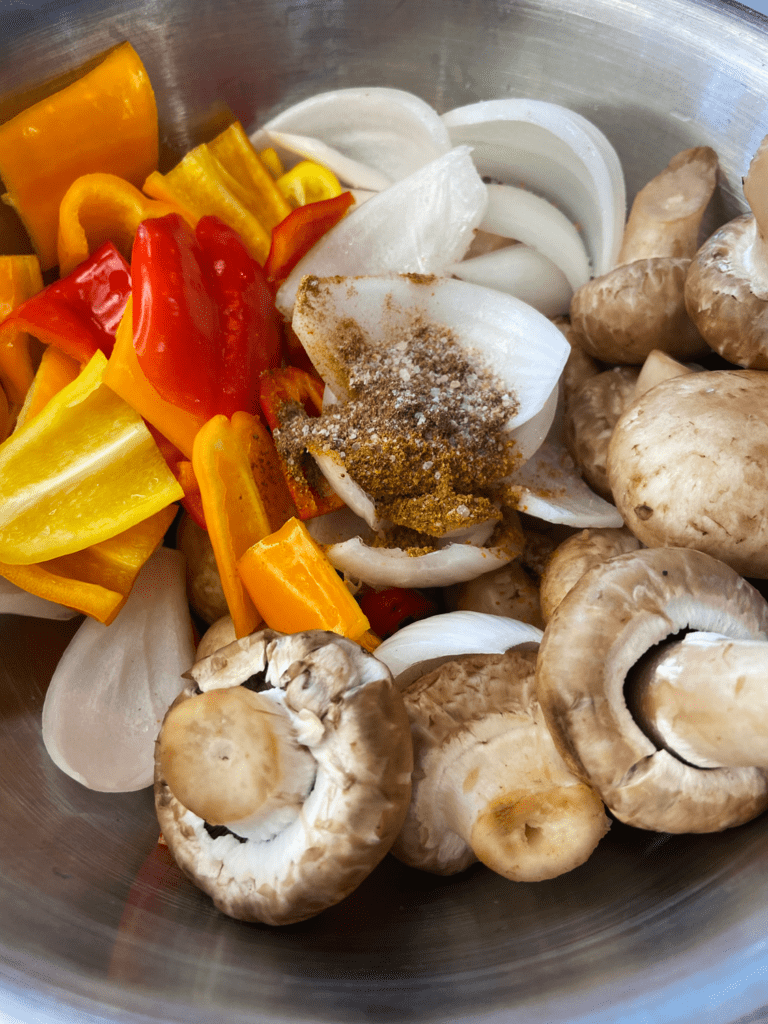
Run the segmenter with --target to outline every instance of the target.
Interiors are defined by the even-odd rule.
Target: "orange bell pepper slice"
[[[143,187],[144,192],[155,199],[174,204],[186,213],[186,219],[192,223],[209,214],[216,215],[240,235],[250,254],[263,266],[270,249],[272,228],[291,212],[291,208],[278,189],[274,180],[237,122],[210,143],[201,145],[187,153],[171,171],[164,175],[156,172],[148,176]]]
[[[113,349],[104,376],[104,383],[130,405],[191,461],[195,436],[205,422],[203,418],[181,409],[161,398],[142,372],[133,344],[133,320],[132,299],[129,298],[124,314],[117,331]]]
[[[281,529],[250,546],[238,561],[237,568],[244,585],[265,623],[271,628],[284,633],[293,633],[311,629],[328,630],[357,641],[369,632],[371,626],[359,605],[320,547],[316,543],[301,520],[292,517]]]
[[[140,569],[161,543],[175,516],[175,506],[169,506],[135,526],[114,537],[77,552],[37,564],[23,565],[0,564],[0,574],[25,591],[74,609],[107,625],[113,620],[126,601]]]
[[[18,407],[22,405],[34,377],[33,361],[30,350],[30,336],[21,326],[16,330],[5,332],[0,343],[0,380],[11,404]],[[22,255],[0,256],[0,323],[6,320],[13,310],[43,289],[43,282],[39,261],[36,256]]]
[[[56,265],[59,206],[70,185],[83,174],[98,172],[116,174],[138,187],[157,168],[159,145],[156,101],[148,75],[136,51],[126,42],[115,49],[89,73],[47,99],[38,102],[0,126],[0,174],[8,192],[2,199],[16,210],[30,236],[44,271]]]
[[[256,541],[272,532],[283,511],[279,508],[269,508],[262,489],[254,477],[252,443],[272,444],[271,439],[256,417],[246,413],[236,413],[231,421],[222,415],[213,416],[198,433],[195,439],[192,464],[199,487],[206,522],[223,589],[238,638],[249,634],[257,628],[261,619],[237,572],[237,560]]]
[[[177,206],[149,199],[130,182],[113,174],[93,173],[80,176],[74,181],[63,197],[59,213],[57,247],[60,276],[65,276],[90,255],[105,241],[111,241],[126,260],[130,262],[133,240],[139,224],[144,220],[177,211]]]

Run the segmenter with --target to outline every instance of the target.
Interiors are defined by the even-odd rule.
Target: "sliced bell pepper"
[[[239,124],[235,124],[210,143],[201,145],[187,153],[177,165],[164,176],[156,172],[148,176],[143,187],[144,193],[156,199],[173,203],[184,210],[194,223],[204,215],[216,215],[240,235],[249,252],[262,265],[269,251],[272,227],[290,213],[291,209]]]
[[[107,625],[113,620],[126,601],[140,569],[161,543],[175,516],[175,506],[170,506],[120,534],[80,551],[36,564],[24,565],[11,565],[0,563],[0,574],[25,591],[74,609]]]
[[[288,367],[278,370],[269,370],[260,380],[260,405],[266,421],[273,433],[278,431],[293,408],[300,404],[311,416],[321,413],[324,384],[319,378],[296,367]],[[299,461],[294,459],[287,459],[281,455],[281,463],[286,482],[300,519],[304,520],[342,508],[345,504],[332,490],[318,473],[316,483],[310,483]]]
[[[235,232],[216,217],[202,217],[193,233],[178,213],[142,223],[137,232],[132,257],[134,346],[141,371],[164,400],[206,420],[217,414],[230,415],[235,411],[255,412],[258,408],[258,381],[262,371],[281,362],[281,338],[273,298],[260,266],[251,258]]]
[[[407,624],[437,614],[437,604],[419,590],[408,588],[391,587],[379,591],[369,590],[359,598],[360,605],[370,622],[372,630],[384,640]]]
[[[0,126],[0,173],[8,193],[2,198],[17,211],[32,240],[44,271],[56,265],[57,259],[57,235],[60,203],[71,184],[84,173],[101,172],[116,174],[140,188],[147,176],[157,168],[159,145],[156,101],[146,70],[132,45],[124,42],[90,72],[47,99],[38,102]]]
[[[45,407],[50,399],[64,387],[74,381],[80,372],[81,368],[79,363],[53,346],[48,346],[43,352],[40,363],[17,419],[16,429],[19,429]]]
[[[108,356],[112,349],[115,335],[131,291],[130,268],[111,242],[105,242],[97,251],[67,276],[52,283],[14,309],[0,325],[0,347],[19,330],[27,331],[45,344],[53,345],[81,363],[86,363],[98,349]]]
[[[264,268],[267,279],[276,286],[280,284],[323,235],[339,221],[354,202],[353,193],[346,191],[335,197],[301,206],[291,212],[272,232],[271,244]]]
[[[178,211],[176,206],[148,198],[128,181],[113,174],[93,173],[80,176],[74,181],[62,199],[59,215],[57,248],[60,277],[69,274],[105,241],[111,241],[126,259],[130,259],[133,240],[138,226],[143,220]]]
[[[21,406],[34,377],[33,361],[31,355],[29,334],[21,325],[7,329],[0,338],[0,382],[12,405]],[[22,255],[0,256],[0,324],[7,320],[11,313],[26,301],[43,289],[43,282],[39,261],[36,256]]]
[[[193,455],[193,469],[198,482],[206,522],[223,589],[238,638],[247,635],[257,628],[260,618],[237,573],[237,561],[250,545],[273,531],[276,512],[271,513],[252,471],[251,453],[245,443],[265,432],[255,417],[242,413],[235,427],[225,416],[215,416],[201,429],[195,439]]]
[[[4,440],[9,434],[13,428],[14,414],[4,390],[0,386],[0,441]]]
[[[116,335],[113,349],[104,376],[104,383],[130,405],[191,461],[195,435],[205,422],[203,417],[180,408],[164,400],[146,378],[139,364],[133,341],[133,301],[130,297]]]
[[[237,563],[238,572],[259,613],[270,628],[286,633],[293,633],[311,629],[330,630],[357,641],[370,630],[370,624],[354,597],[302,522],[293,517],[278,531],[249,546]]]
[[[303,160],[278,178],[277,187],[293,208],[340,196],[343,190],[336,176],[327,168],[313,161]]]
[[[97,352],[75,381],[63,388],[36,416],[0,446],[0,561],[10,564],[29,564],[53,559],[114,537],[183,497],[183,493],[142,420],[132,408],[102,383],[107,362],[103,353]]]
[[[276,150],[272,146],[258,151],[258,154],[263,164],[267,168],[275,181],[285,173],[283,164]]]

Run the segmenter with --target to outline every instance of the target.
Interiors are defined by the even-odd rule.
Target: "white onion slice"
[[[340,543],[330,545],[324,551],[336,569],[355,579],[373,586],[426,587],[446,586],[468,580],[507,564],[513,556],[508,549],[478,547],[472,544],[454,543],[422,555],[412,555],[401,549],[368,546],[359,536]]]
[[[374,540],[374,533],[363,520],[346,507],[330,513],[308,519],[305,524],[310,534],[317,543],[323,546],[341,543],[355,537],[360,537],[365,543]]]
[[[321,454],[313,454],[313,458],[324,477],[333,490],[356,515],[363,519],[373,530],[379,530],[391,524],[378,516],[372,499],[352,478],[344,466],[331,455]]]
[[[3,577],[0,577],[0,614],[7,614],[54,620],[67,620],[77,616],[78,612],[59,604],[29,593],[20,588]]]
[[[470,611],[458,611],[438,615],[414,622],[404,627],[383,642],[374,653],[390,670],[399,688],[404,689],[410,682],[447,661],[465,654],[504,654],[507,650],[526,644],[538,646],[543,636],[542,631],[535,626],[505,617]]]
[[[360,275],[399,273],[438,274],[463,257],[486,210],[488,193],[475,169],[466,146],[450,151],[372,198],[359,208],[355,208],[321,239],[297,265],[278,291],[276,301],[281,313],[290,321],[297,290],[304,275]]]
[[[492,288],[514,296],[532,306],[548,318],[568,313],[573,290],[564,274],[554,262],[536,249],[519,243],[460,262],[447,269],[449,273],[462,280]]]
[[[269,132],[292,133],[315,137],[352,160],[375,169],[392,181],[399,180],[451,149],[448,129],[436,111],[418,96],[403,90],[384,87],[339,89],[314,95],[280,113],[263,127]]]
[[[453,143],[472,145],[474,158],[480,173],[500,182],[527,186],[557,205],[574,222],[582,225],[594,272],[598,277],[614,267],[619,250],[626,217],[626,195],[623,171],[616,151],[604,134],[587,118],[562,106],[544,101],[521,99],[497,99],[473,104],[453,110],[443,116]]]
[[[516,451],[520,458],[522,463],[527,461],[538,449],[549,435],[559,408],[559,382],[553,389],[542,408],[533,416],[524,423],[515,428],[511,433],[516,446]]]
[[[177,551],[160,547],[141,570],[126,604],[109,627],[89,618],[81,625],[60,660],[47,691],[42,714],[42,732],[45,746],[55,765],[89,789],[105,792],[128,792],[152,786],[154,770],[154,743],[164,714],[184,685],[181,676],[196,660],[186,592],[184,557]]]
[[[481,369],[487,369],[517,397],[518,409],[508,422],[509,431],[521,425],[543,409],[555,388],[571,348],[559,330],[543,315],[515,298],[493,290],[449,278],[418,280],[405,276],[382,277],[331,278],[314,280],[311,288],[300,291],[292,325],[319,373],[338,397],[347,398],[345,383],[338,374],[341,326],[353,319],[373,348],[387,348],[395,336],[403,337],[416,318],[451,329],[455,340]]]
[[[519,510],[548,522],[568,525],[577,528],[618,528],[624,525],[622,518],[617,509],[591,490],[577,471],[571,458],[565,449],[545,442],[528,462],[506,479],[516,488],[520,488]]]
[[[501,184],[489,184],[488,188],[488,208],[480,226],[481,230],[519,241],[538,250],[559,268],[574,291],[589,280],[591,273],[589,258],[579,233],[569,219],[549,201],[528,190]]]
[[[306,136],[284,133],[271,130],[265,130],[269,142],[278,150],[282,150],[322,165],[333,172],[342,184],[375,193],[381,191],[393,183],[391,178],[373,168],[346,156],[320,140]]]

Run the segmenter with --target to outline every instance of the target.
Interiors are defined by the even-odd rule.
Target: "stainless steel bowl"
[[[312,921],[281,929],[239,924],[216,913],[159,849],[150,792],[116,797],[89,793],[58,771],[45,756],[40,736],[40,712],[46,685],[74,626],[5,617],[0,622],[0,1012],[22,1021],[220,1022],[311,1021],[479,1021],[509,1024],[748,1023],[768,1018],[768,820],[705,838],[639,833],[617,824],[589,862],[567,877],[536,885],[509,884],[478,867],[452,879],[429,878],[388,859],[354,895]],[[630,195],[683,147],[709,143],[720,152],[724,173],[712,224],[741,211],[740,179],[768,126],[768,20],[726,0],[167,0],[90,0],[28,3],[13,0],[0,8],[0,94],[17,94],[128,38],[142,55],[157,90],[167,151],[179,155],[231,112],[250,128],[295,100],[338,85],[393,85],[414,91],[443,110],[481,98],[527,95],[561,102],[590,117],[613,141],[626,168]]]

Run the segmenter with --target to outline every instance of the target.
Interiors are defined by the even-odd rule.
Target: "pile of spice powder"
[[[475,367],[448,327],[428,323],[416,314],[382,347],[369,346],[355,321],[344,322],[337,350],[348,379],[352,399],[315,417],[308,417],[302,407],[296,406],[275,434],[275,441],[285,460],[296,465],[302,452],[329,455],[343,465],[352,479],[373,498],[379,516],[405,527],[438,537],[453,529],[500,516],[487,494],[493,484],[512,470],[516,463],[514,445],[504,429],[517,407],[516,397],[502,386],[490,371]]]

